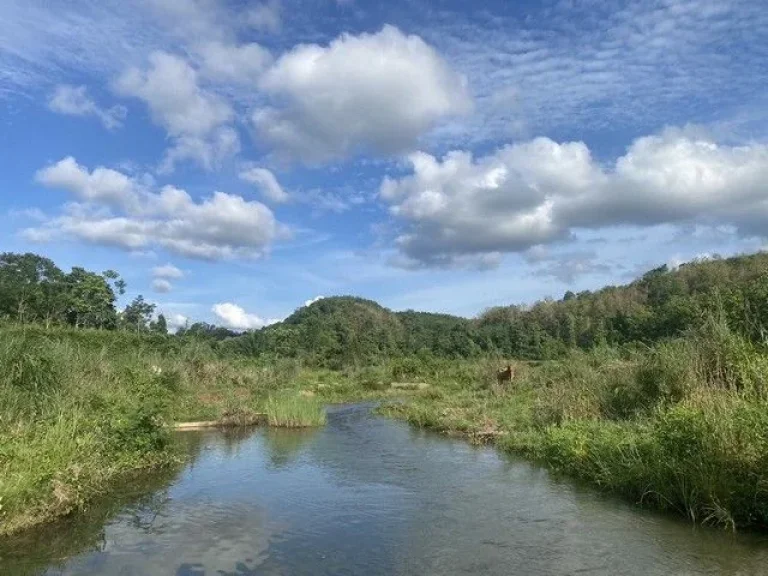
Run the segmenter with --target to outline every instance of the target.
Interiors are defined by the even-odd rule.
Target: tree
[[[166,335],[168,332],[167,322],[165,316],[160,312],[156,321],[150,323],[150,331],[160,334]]]
[[[116,290],[119,295],[124,295],[126,290],[127,285],[124,279],[123,280],[116,271],[109,269],[103,273],[104,278],[112,281],[114,289]]]
[[[75,327],[114,328],[116,324],[115,295],[105,277],[78,267],[73,267],[71,273],[66,276],[65,281],[67,285],[66,300],[66,311],[67,321]]]
[[[139,332],[147,330],[156,306],[145,301],[142,295],[138,295],[124,310],[121,316],[122,324],[127,330],[135,330]]]
[[[19,322],[42,321],[49,325],[54,319],[60,321],[64,310],[64,274],[51,260],[31,253],[22,254],[4,253],[0,255],[0,316],[7,316]]]

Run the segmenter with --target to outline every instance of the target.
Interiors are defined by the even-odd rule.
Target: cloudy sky
[[[375,299],[387,306],[474,315],[491,305],[517,303],[627,280],[652,267],[717,253],[724,255],[763,248],[768,232],[768,11],[760,0],[549,1],[533,2],[442,0],[136,0],[0,1],[0,245],[3,250],[39,252],[62,265],[121,270],[129,285],[127,299],[142,293],[177,323],[183,317],[247,329],[281,318],[315,297],[349,293]]]

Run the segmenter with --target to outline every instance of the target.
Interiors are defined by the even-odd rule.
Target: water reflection
[[[307,445],[317,434],[317,429],[312,428],[288,429],[277,429],[267,428],[264,433],[264,439],[267,450],[269,461],[274,468],[283,468],[293,463],[299,456]]]
[[[6,549],[0,564],[1,574],[134,575],[223,576],[349,574],[384,575],[519,574],[555,576],[578,573],[656,575],[762,574],[768,559],[768,543],[762,537],[691,528],[687,523],[650,513],[567,482],[552,480],[545,470],[486,449],[415,430],[398,423],[372,417],[364,407],[332,409],[326,427],[318,430],[269,430],[187,433],[180,437],[193,459],[180,474],[155,479],[145,486],[133,485],[134,494],[116,495],[101,512],[85,516],[66,527],[52,527]]]
[[[108,545],[106,526],[117,518],[135,531],[150,532],[153,521],[168,502],[168,487],[181,472],[181,467],[164,469],[149,475],[144,474],[126,479],[113,486],[108,495],[95,501],[82,513],[25,533],[12,539],[0,539],[0,573],[17,576],[34,576],[45,573],[59,574],[69,559],[76,555],[102,552]]]

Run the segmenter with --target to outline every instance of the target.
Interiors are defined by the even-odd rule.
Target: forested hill
[[[575,347],[587,349],[600,344],[623,344],[636,341],[649,343],[678,335],[714,314],[724,314],[732,328],[754,340],[763,340],[768,322],[768,254],[760,253],[726,259],[711,259],[686,264],[673,271],[662,265],[625,286],[610,286],[594,292],[566,293],[561,300],[543,300],[532,306],[506,306],[489,309],[475,319],[412,311],[393,312],[372,301],[351,297],[326,298],[298,310],[285,321],[228,341],[227,346],[249,354],[270,354],[301,357],[312,363],[336,367],[352,363],[371,362],[382,356],[428,354],[444,357],[465,357],[486,353],[529,359],[554,358]]]
[[[649,343],[680,334],[713,314],[724,315],[732,329],[755,341],[764,340],[768,323],[768,254],[759,254],[694,262],[670,271],[664,266],[650,271],[630,284],[579,293],[566,292],[560,300],[543,300],[532,306],[506,306],[489,309],[475,319],[412,311],[393,312],[370,300],[347,296],[326,298],[299,309],[283,321],[263,329],[241,335],[200,322],[168,338],[205,340],[223,352],[253,355],[299,357],[312,364],[333,367],[372,362],[381,357],[423,355],[443,357],[468,357],[484,354],[530,359],[554,358],[575,347],[587,349],[600,344]],[[35,254],[0,254],[0,318],[7,322],[163,333],[167,332],[163,317],[153,318],[154,306],[139,296],[121,312],[115,309],[116,296],[126,288],[117,272],[92,273],[80,267],[64,272],[51,261]]]
[[[445,356],[457,355],[463,349],[470,355],[477,352],[471,337],[473,321],[449,315],[418,312],[393,312],[373,301],[349,296],[322,298],[309,306],[300,308],[282,322],[228,341],[225,347],[252,355],[273,354],[280,356],[300,356],[311,363],[332,367],[374,361],[378,358],[423,353]]]

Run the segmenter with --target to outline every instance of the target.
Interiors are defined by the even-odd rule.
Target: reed
[[[326,414],[322,404],[315,398],[283,393],[270,396],[267,400],[265,409],[269,426],[293,428],[313,427],[325,425],[326,419]]]

